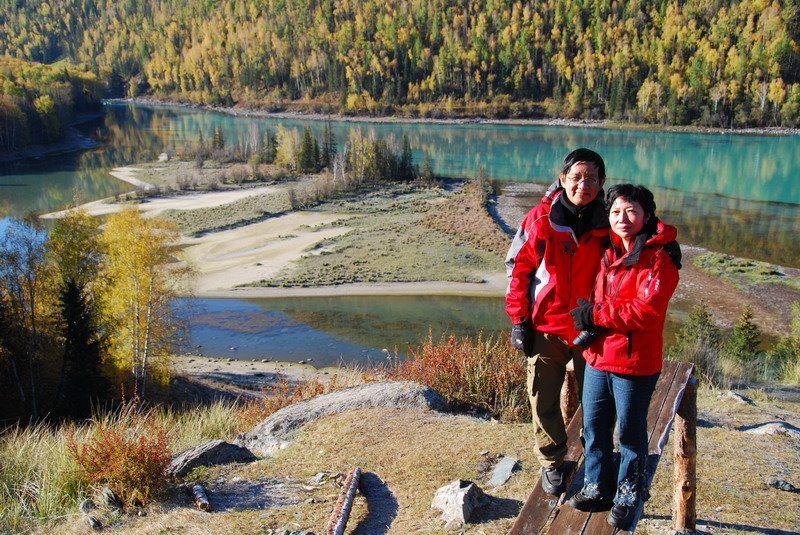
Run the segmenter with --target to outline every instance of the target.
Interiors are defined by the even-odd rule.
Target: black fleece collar
[[[608,218],[603,201],[604,195],[602,189],[593,201],[587,205],[583,206],[578,206],[572,203],[568,198],[565,192],[562,192],[553,204],[551,211],[551,219],[554,223],[571,228],[577,237],[591,230],[609,228]]]

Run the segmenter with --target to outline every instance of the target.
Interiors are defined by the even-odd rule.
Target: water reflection
[[[475,336],[481,332],[492,334],[508,328],[501,298],[456,297],[452,296],[345,296],[341,297],[313,297],[239,300],[235,299],[185,299],[180,302],[190,324],[188,337],[182,347],[183,351],[208,356],[243,359],[262,358],[291,361],[311,357],[315,366],[336,365],[343,361],[349,363],[383,362],[390,355],[407,353],[409,347],[417,345],[431,333],[436,340],[445,333],[460,336]]]

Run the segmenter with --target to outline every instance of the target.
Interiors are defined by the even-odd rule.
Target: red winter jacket
[[[592,367],[604,371],[634,375],[651,375],[662,370],[663,332],[668,303],[676,288],[679,279],[678,268],[664,246],[674,241],[677,235],[677,229],[656,220],[657,233],[651,236],[640,234],[634,242],[629,252],[625,254],[620,238],[612,233],[612,245],[605,252],[595,284],[593,318],[596,325],[610,330],[597,338],[584,352],[585,359]]]
[[[515,325],[531,320],[535,331],[557,335],[570,343],[577,334],[569,311],[577,305],[577,299],[589,297],[602,254],[608,243],[608,219],[602,203],[602,191],[598,196],[599,202],[595,202],[587,216],[591,218],[590,227],[578,240],[572,229],[565,224],[565,212],[567,208],[557,199],[564,191],[560,189],[547,193],[539,204],[525,216],[508,252],[506,263],[509,284],[506,294],[506,311]]]

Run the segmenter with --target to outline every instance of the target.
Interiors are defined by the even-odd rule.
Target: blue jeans
[[[585,471],[583,493],[590,497],[609,497],[614,493],[614,504],[634,506],[644,498],[646,462],[648,451],[647,412],[659,373],[648,376],[638,376],[607,372],[595,369],[586,364],[582,400],[585,447]],[[613,440],[615,419],[618,427],[620,458],[619,468],[615,473],[613,453],[614,449]]]

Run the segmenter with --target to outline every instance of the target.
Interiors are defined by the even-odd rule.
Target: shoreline
[[[231,288],[226,290],[212,290],[194,293],[191,297],[220,299],[225,298],[260,299],[295,297],[375,296],[415,296],[424,295],[478,297],[502,297],[505,292],[505,274],[489,274],[483,283],[458,283],[443,281],[400,282],[392,283],[344,283],[336,286],[280,287],[265,287],[247,286]]]
[[[272,112],[242,108],[217,106],[151,98],[117,98],[104,100],[104,102],[123,102],[148,105],[174,106],[189,109],[204,110],[239,117],[252,117],[294,120],[329,121],[359,123],[466,125],[528,126],[645,131],[675,133],[719,134],[753,136],[789,136],[800,135],[800,128],[774,127],[757,127],[733,128],[705,127],[689,125],[663,126],[644,123],[627,123],[609,120],[581,120],[562,118],[492,118],[478,117],[456,118],[432,118],[418,117],[347,115],[328,113],[310,113],[295,111]]]

